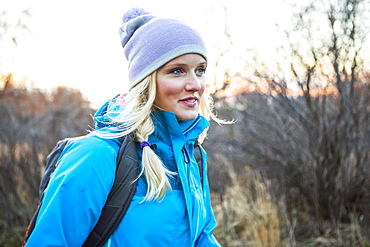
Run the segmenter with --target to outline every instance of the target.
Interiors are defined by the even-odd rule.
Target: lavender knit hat
[[[141,9],[134,8],[125,13],[123,19],[123,24],[120,29],[120,36],[122,45],[124,49],[124,53],[128,62],[130,89],[136,85],[153,72],[168,62],[177,57],[185,54],[194,53],[202,55],[206,60],[206,51],[204,43],[200,35],[195,30],[184,23],[174,19],[156,17]]]

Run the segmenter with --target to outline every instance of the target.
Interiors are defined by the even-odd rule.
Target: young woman
[[[44,200],[33,231],[26,246],[82,246],[98,220],[115,178],[116,161],[117,153],[121,145],[117,138],[133,133],[141,146],[137,149],[141,171],[135,194],[123,219],[104,246],[220,246],[212,233],[216,224],[211,206],[209,186],[206,174],[208,168],[203,165],[203,178],[201,182],[199,169],[194,157],[194,143],[204,139],[209,123],[207,119],[211,118],[218,122],[222,122],[213,115],[209,98],[206,92],[204,75],[207,65],[206,50],[201,37],[194,29],[177,20],[156,17],[139,9],[132,9],[124,15],[124,23],[120,30],[121,40],[128,63],[130,88],[127,94],[121,95],[108,102],[95,114],[96,130],[67,146],[63,152],[44,196]],[[206,162],[206,154],[202,148],[202,157]]]

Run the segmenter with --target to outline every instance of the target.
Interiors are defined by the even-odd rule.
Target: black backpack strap
[[[67,139],[60,140],[51,152],[47,157],[47,160],[43,176],[40,183],[39,190],[40,201],[42,201],[44,192],[50,180],[51,175],[55,170],[57,162],[62,152],[66,146],[70,143],[72,139],[70,138],[65,138]]]
[[[136,148],[137,144],[132,135],[128,135],[123,138],[121,148],[118,155],[116,175],[114,183],[98,222],[83,245],[85,247],[103,246],[109,238],[121,221],[129,206],[135,193],[139,174],[138,159]]]

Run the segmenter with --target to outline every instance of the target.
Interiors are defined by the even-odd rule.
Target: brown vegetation
[[[0,98],[0,198],[0,246],[20,246],[20,241],[23,237],[25,229],[37,205],[38,197],[38,187],[47,155],[58,140],[66,137],[86,134],[86,130],[92,122],[90,114],[93,113],[79,91],[67,88],[58,88],[49,93],[44,92],[38,89],[25,87],[22,83],[14,82],[12,73],[1,77]]]
[[[229,119],[234,118],[238,120],[233,126],[212,126],[204,145],[209,155],[209,173],[214,209],[218,224],[215,234],[223,246],[367,246],[369,239],[369,175],[369,107],[369,78],[363,76],[364,80],[354,93],[358,96],[353,111],[357,113],[349,118],[343,118],[337,96],[323,95],[315,99],[314,103],[327,108],[319,110],[327,114],[314,117],[307,106],[305,97],[292,97],[288,95],[250,93],[216,100],[216,110],[223,117]],[[91,115],[93,111],[78,91],[66,88],[59,88],[49,94],[38,89],[13,86],[10,79],[1,89],[0,102],[1,120],[0,151],[0,245],[18,247],[38,199],[38,187],[46,157],[57,140],[69,136],[83,135],[92,123]]]
[[[216,95],[229,97],[218,100],[216,105],[220,116],[234,118],[239,121],[233,126],[227,128],[211,127],[209,138],[212,145],[206,147],[210,153],[211,166],[210,170],[214,191],[222,195],[221,202],[225,199],[227,186],[233,186],[234,181],[223,165],[231,163],[237,175],[243,177],[245,166],[252,167],[254,171],[262,175],[264,183],[269,184],[268,191],[278,210],[282,242],[274,241],[282,246],[369,246],[370,192],[369,172],[370,154],[370,88],[369,73],[365,66],[368,62],[366,52],[365,39],[367,35],[366,14],[369,6],[367,1],[338,0],[334,1],[310,1],[293,7],[292,29],[283,31],[286,36],[287,44],[278,49],[282,59],[276,62],[276,68],[268,67],[264,61],[258,60],[258,56],[245,56],[245,70],[230,75],[226,68],[223,88]],[[244,187],[240,187],[239,195],[255,192]],[[219,157],[223,157],[228,162],[221,162]],[[254,61],[249,61],[248,57],[254,57]],[[230,96],[237,91],[238,95]],[[229,244],[225,239],[224,246]],[[238,245],[244,246],[245,242]]]
[[[234,96],[220,100],[216,104],[219,115],[239,120],[232,126],[212,126],[209,132],[209,138],[204,145],[210,156],[209,167],[215,210],[219,224],[217,231],[223,246],[367,246],[370,237],[369,224],[370,212],[368,206],[370,202],[369,157],[370,112],[368,106],[370,102],[369,83],[355,91],[360,94],[364,101],[354,109],[358,113],[350,118],[343,118],[340,112],[336,97],[323,95],[317,99],[321,106],[325,97],[326,115],[320,115],[317,120],[310,113],[303,97],[297,97],[253,93]]]

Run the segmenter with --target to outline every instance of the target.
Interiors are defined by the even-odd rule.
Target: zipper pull
[[[184,146],[182,150],[182,151],[184,155],[185,164],[186,162],[188,164],[190,160],[187,152]]]

